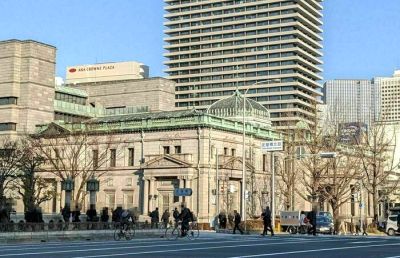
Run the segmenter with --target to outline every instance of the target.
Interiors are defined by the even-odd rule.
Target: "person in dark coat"
[[[398,214],[397,217],[397,231],[400,232],[400,214]]]
[[[316,233],[316,225],[317,221],[316,214],[317,214],[315,210],[313,210],[307,214],[307,217],[311,225],[310,229],[309,227],[309,232],[307,233],[314,235],[315,237]]]
[[[243,233],[243,232],[240,227],[239,224],[240,226],[241,220],[241,215],[236,211],[238,210],[234,210],[234,225],[233,234],[236,234],[236,229],[238,229],[239,230],[242,235]]]
[[[221,229],[225,229],[227,224],[227,217],[224,211],[221,211],[218,217],[219,221],[219,224]]]
[[[87,221],[90,222],[95,222],[95,220],[97,216],[97,212],[94,206],[95,205],[90,205],[90,207],[87,211],[86,213],[87,217]]]
[[[265,210],[261,215],[262,219],[263,219],[264,229],[262,234],[260,235],[264,236],[269,233],[267,232],[269,231],[271,232],[271,236],[274,236],[274,233],[272,225],[272,218],[270,208],[267,206]]]
[[[179,217],[179,212],[177,208],[175,206],[175,209],[173,211],[173,217],[176,223],[177,221],[178,223]]]
[[[80,217],[81,213],[78,204],[77,206],[76,204],[75,209],[72,213],[72,222],[76,223],[80,222]]]
[[[65,223],[68,223],[71,215],[71,213],[69,205],[67,205],[62,209],[61,213]]]
[[[158,224],[160,220],[159,217],[159,212],[157,207],[154,211],[152,211],[150,215],[151,219],[151,228],[158,228]]]
[[[118,206],[112,213],[112,222],[120,222],[121,220],[121,218],[123,210],[121,206]]]
[[[169,209],[166,209],[163,214],[161,219],[163,224],[165,228],[167,228],[169,220],[170,214],[168,210]]]
[[[100,217],[101,221],[101,222],[106,223],[110,220],[109,219],[108,208],[106,207],[105,206],[102,210],[101,219]]]

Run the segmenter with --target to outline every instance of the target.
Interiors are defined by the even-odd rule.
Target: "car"
[[[393,236],[397,234],[400,234],[399,229],[397,225],[397,216],[399,215],[389,215],[389,216],[386,222],[386,232],[389,236]]]
[[[334,225],[332,219],[326,216],[317,216],[317,218],[316,229],[317,233],[329,234],[333,234],[334,230]]]

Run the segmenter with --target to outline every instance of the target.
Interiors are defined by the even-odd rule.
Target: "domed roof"
[[[214,103],[207,109],[207,113],[213,115],[221,117],[230,118],[235,120],[242,121],[243,119],[243,101],[245,101],[245,116],[246,122],[255,122],[264,126],[271,126],[270,115],[269,110],[259,103],[249,98],[245,98],[237,89],[232,96],[219,100]]]

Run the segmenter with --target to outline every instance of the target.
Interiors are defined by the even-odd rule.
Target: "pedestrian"
[[[241,220],[241,215],[236,211],[238,210],[234,210],[234,223],[233,234],[236,234],[236,229],[238,229],[239,230],[242,235],[243,233],[243,232],[240,227],[239,224],[240,226]]]
[[[163,214],[161,219],[165,229],[166,228],[167,228],[169,220],[170,214],[168,210],[169,209],[166,209]]]
[[[367,231],[366,233],[368,225],[368,224],[366,219],[365,219],[362,226],[363,231],[362,235],[364,236],[368,236]]]
[[[267,206],[265,210],[261,215],[262,219],[263,219],[264,229],[262,234],[260,235],[264,236],[269,233],[267,232],[269,231],[271,232],[271,236],[274,236],[274,233],[272,225],[272,221],[271,212],[269,206]]]
[[[187,232],[189,229],[189,223],[192,219],[192,213],[189,208],[185,207],[185,205],[183,202],[181,205],[181,212],[178,217],[178,219],[182,221],[181,234],[182,237],[186,236]]]
[[[400,232],[400,212],[397,216],[397,231]]]
[[[159,217],[159,215],[158,206],[155,210],[150,213],[151,221],[151,228],[158,228],[158,224],[160,220]]]
[[[67,203],[64,208],[61,211],[61,213],[65,223],[71,222],[69,221],[71,213],[70,208],[70,207]]]
[[[316,234],[316,222],[317,224],[316,214],[315,210],[313,210],[307,214],[307,218],[311,226],[310,228],[309,226],[308,234],[311,234],[315,236]]]
[[[173,216],[175,223],[177,223],[179,219],[179,212],[176,206],[175,209],[173,211]]]
[[[221,229],[225,229],[227,224],[227,218],[225,212],[226,211],[221,211],[218,217],[219,221],[219,224]]]
[[[78,205],[77,206],[76,204],[75,209],[72,214],[72,222],[76,223],[80,222],[80,216],[81,214],[80,209]]]

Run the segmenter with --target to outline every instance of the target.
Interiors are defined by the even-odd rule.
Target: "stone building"
[[[97,208],[104,207],[114,208],[119,205],[128,208],[136,207],[145,215],[157,207],[161,210],[171,210],[182,202],[195,212],[201,222],[209,222],[216,214],[217,197],[219,197],[220,210],[232,211],[234,209],[241,210],[241,191],[243,156],[245,156],[247,179],[246,189],[252,191],[247,201],[249,213],[259,213],[262,206],[269,202],[262,193],[270,192],[270,169],[268,157],[261,152],[261,142],[268,140],[281,139],[282,135],[271,129],[268,110],[254,101],[246,98],[246,141],[245,145],[246,152],[242,154],[242,143],[243,123],[235,118],[243,117],[243,96],[237,92],[230,97],[215,103],[206,113],[194,110],[154,112],[148,112],[125,115],[116,115],[93,118],[83,123],[52,123],[38,127],[41,135],[51,135],[55,130],[60,132],[73,130],[80,126],[87,126],[94,137],[112,134],[117,156],[113,150],[107,154],[111,158],[99,169],[107,172],[101,179],[100,191],[97,197]],[[60,190],[60,182],[57,178],[57,202],[49,201],[43,206],[46,212],[60,209],[63,204],[63,194]],[[174,197],[174,188],[193,188],[193,195],[189,197]],[[217,187],[217,166],[219,175],[219,191]],[[88,207],[87,200],[83,204],[83,208]]]
[[[0,136],[14,136],[34,131],[36,123],[48,123],[53,121],[54,113],[54,79],[56,48],[50,45],[30,40],[9,40],[5,41],[0,41]]]

